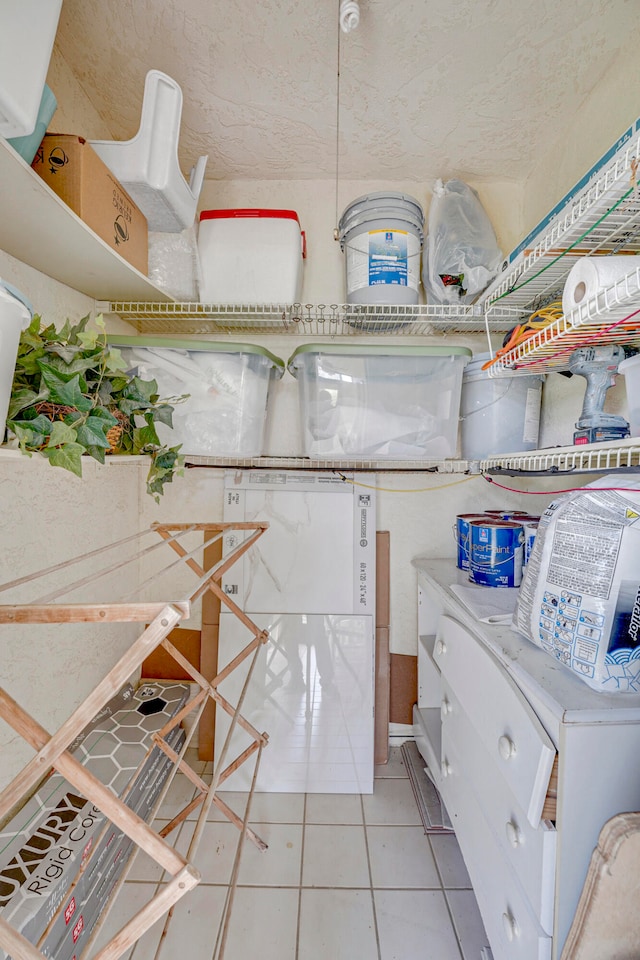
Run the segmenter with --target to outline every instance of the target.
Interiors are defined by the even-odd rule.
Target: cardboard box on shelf
[[[32,168],[65,203],[106,243],[133,266],[146,275],[148,270],[148,232],[146,219],[128,194],[87,142],[81,137],[72,134],[46,134],[32,164]]]

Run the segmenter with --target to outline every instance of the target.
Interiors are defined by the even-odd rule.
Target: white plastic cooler
[[[198,243],[202,272],[200,292],[200,301],[211,303],[228,303],[289,304],[299,302],[301,296],[303,260],[306,256],[306,240],[295,211],[272,209],[218,209],[203,211],[200,215]]]

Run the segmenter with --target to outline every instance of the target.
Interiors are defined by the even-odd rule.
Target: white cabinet
[[[419,644],[418,665],[419,700],[414,710],[414,735],[452,820],[473,885],[495,960],[558,960],[571,923],[592,852],[603,823],[615,813],[640,809],[640,696],[599,694],[509,627],[479,621],[449,587],[468,582],[452,561],[417,559]]]

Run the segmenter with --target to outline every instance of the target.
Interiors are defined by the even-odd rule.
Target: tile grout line
[[[440,888],[442,893],[446,908],[461,958],[461,960],[466,960],[462,947],[461,939],[459,936],[447,895],[447,888],[445,888],[443,877],[440,868],[431,840],[431,837],[425,829],[425,835],[427,839],[438,877],[440,881]]]
[[[377,918],[374,890],[368,839],[367,823],[365,816],[364,802],[362,794],[360,794],[360,801],[366,853],[369,878],[374,929],[378,958],[378,960],[382,960],[381,948]],[[374,790],[375,788],[375,777],[374,779]]]
[[[298,896],[296,930],[295,953],[295,960],[298,960],[299,955],[300,935],[301,913],[302,887],[304,860],[306,822],[307,802],[307,793],[305,792],[304,796],[302,816],[301,854],[300,861]]]

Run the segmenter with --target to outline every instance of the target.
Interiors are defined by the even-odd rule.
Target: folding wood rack
[[[166,914],[165,926],[156,957],[161,951],[175,904],[201,880],[193,862],[212,803],[239,829],[239,839],[227,897],[216,939],[215,957],[223,956],[245,835],[263,851],[267,846],[247,825],[259,763],[269,735],[259,732],[240,712],[260,649],[270,636],[254,624],[220,586],[223,575],[265,532],[268,523],[233,523],[156,523],[147,529],[101,548],[0,586],[0,593],[17,589],[79,563],[97,560],[101,568],[29,603],[0,604],[0,624],[122,623],[134,622],[146,623],[144,631],[91,693],[52,736],[0,686],[0,715],[37,753],[0,794],[0,823],[24,802],[44,776],[55,769],[91,801],[142,850],[171,875],[155,896],[98,951],[94,960],[117,960],[159,919]],[[119,799],[69,753],[68,747],[87,724],[139,669],[144,659],[161,644],[192,679],[198,691],[158,733],[130,782],[131,786],[154,746],[161,748],[174,765],[156,806],[158,810],[176,771],[180,770],[196,788],[195,798],[158,833],[125,804],[127,792]],[[167,638],[171,630],[190,614],[191,606],[209,590],[242,622],[252,636],[246,646],[209,682]],[[179,600],[152,601],[124,599],[112,602],[64,603],[60,599],[90,584],[101,584],[105,577],[133,563],[137,582],[137,563],[160,548],[165,563],[161,571],[137,587],[136,594],[168,571],[173,575],[186,566],[198,577],[195,587]],[[213,772],[211,784],[207,784],[183,758],[206,704],[212,701],[232,717],[231,725]],[[255,754],[253,780],[243,816],[238,815],[217,794],[218,788],[237,768]],[[0,916],[0,945],[16,960],[41,960],[46,930],[35,947]],[[189,848],[184,858],[164,839],[197,807],[201,808]],[[250,656],[249,669],[237,703],[233,705],[217,690],[222,681]],[[193,722],[179,755],[165,743],[164,736],[193,712]],[[224,537],[230,552],[210,570],[204,570],[197,556]],[[250,745],[227,764],[226,755],[237,723],[249,736]],[[199,537],[197,549],[187,550],[181,541],[194,531]],[[162,539],[144,547],[143,539],[154,532]],[[98,924],[82,953],[86,954],[99,931]],[[111,904],[126,876],[126,869],[110,900]],[[134,552],[124,560],[121,555],[125,549]],[[115,549],[116,559],[104,556]]]

